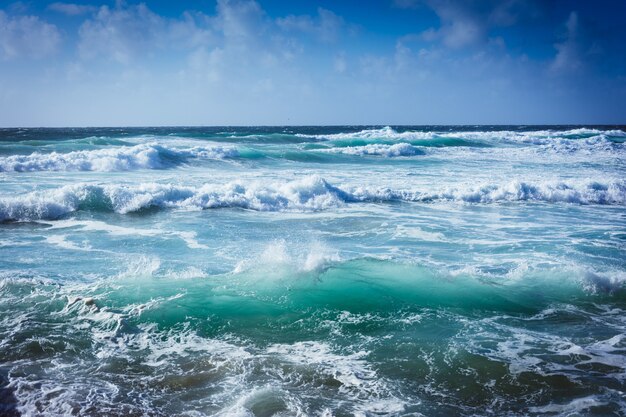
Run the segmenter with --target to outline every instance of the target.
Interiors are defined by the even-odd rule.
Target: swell
[[[166,135],[121,136],[124,140],[113,137],[92,137],[64,140],[35,140],[0,143],[0,158],[0,172],[49,171],[123,171],[141,169],[167,169],[195,159],[207,160],[238,158],[250,160],[265,158],[291,160],[301,162],[337,162],[338,158],[375,157],[389,158],[428,155],[439,155],[439,151],[452,158],[459,152],[456,148],[485,148],[485,150],[520,152],[527,157],[523,150],[532,150],[530,157],[546,153],[570,156],[571,155],[620,157],[624,151],[626,133],[620,130],[580,129],[527,131],[506,130],[498,131],[446,131],[396,130],[388,127],[356,131],[322,134],[296,133],[299,129],[276,131],[259,129],[239,132],[234,131],[212,132],[193,131]],[[34,149],[43,151],[30,153]]]
[[[217,275],[208,275],[198,268],[178,272],[162,267],[156,258],[140,257],[128,262],[128,270],[108,279],[100,278],[96,284],[78,279],[64,282],[7,271],[0,275],[0,293],[3,297],[2,307],[18,306],[26,310],[35,307],[28,302],[29,297],[41,297],[49,302],[47,314],[64,306],[59,301],[67,302],[94,299],[86,304],[87,308],[94,305],[102,307],[108,304],[136,309],[143,303],[152,303],[159,299],[182,299],[186,301],[154,315],[145,311],[144,319],[169,324],[194,317],[205,318],[209,313],[226,318],[244,311],[266,309],[265,314],[280,310],[309,311],[311,307],[344,311],[380,311],[397,312],[413,307],[438,309],[452,307],[471,315],[480,310],[488,312],[523,312],[533,314],[560,303],[586,307],[593,303],[612,303],[623,307],[626,300],[626,282],[623,273],[612,271],[600,273],[573,266],[536,267],[516,277],[498,276],[487,277],[432,268],[391,259],[361,258],[343,260],[313,251],[303,258],[271,258],[265,253],[259,259],[250,259],[248,267]],[[311,268],[308,264],[310,256],[319,256],[325,260]]]
[[[44,219],[55,219],[76,211],[94,211],[115,212],[123,214],[150,209],[196,209],[235,208],[259,211],[316,211],[339,207],[352,203],[430,202],[491,203],[528,202],[585,204],[626,205],[626,181],[621,179],[607,179],[595,181],[549,181],[533,183],[517,181],[479,185],[467,185],[430,190],[398,190],[376,187],[342,187],[336,186],[314,174],[295,181],[270,183],[258,181],[243,182],[239,181],[222,184],[205,184],[198,186],[185,186],[169,184],[149,183],[134,185],[108,184],[78,184],[13,196],[0,198],[0,221],[24,221]]]
[[[330,143],[338,152],[342,148],[362,148],[376,146],[396,146],[402,143],[419,148],[478,147],[501,147],[522,146],[537,147],[559,153],[571,153],[581,151],[593,152],[598,151],[622,151],[624,142],[626,138],[626,132],[619,130],[604,130],[583,128],[563,130],[516,131],[512,130],[490,131],[432,131],[410,130],[398,131],[388,126],[380,129],[367,129],[355,132],[326,134],[298,134],[298,136],[325,143]]]
[[[356,139],[403,139],[424,140],[436,138],[481,139],[503,139],[524,141],[528,140],[532,141],[537,140],[554,138],[575,139],[582,139],[602,135],[614,138],[626,138],[626,131],[613,129],[608,130],[581,128],[562,130],[490,130],[486,131],[478,130],[397,130],[389,126],[381,128],[364,129],[359,131],[319,134],[295,134],[299,137],[323,140]]]
[[[53,152],[49,153],[34,153],[27,155],[14,155],[0,158],[0,172],[65,171],[122,171],[140,169],[162,169],[181,164],[193,159],[219,159],[234,158],[239,155],[238,150],[232,147],[217,146],[202,146],[182,148],[171,147],[155,143],[139,144],[140,145],[90,150],[73,151],[66,153]]]
[[[11,366],[11,385],[15,388],[17,404],[22,414],[63,414],[67,403],[87,415],[93,410],[110,415],[121,415],[120,409],[133,414],[175,415],[210,398],[211,404],[205,415],[271,415],[262,406],[270,398],[288,398],[278,409],[296,413],[288,404],[304,404],[319,415],[330,406],[342,415],[411,415],[404,406],[432,401],[434,409],[440,409],[442,394],[460,404],[451,414],[492,414],[496,397],[502,414],[507,416],[509,404],[519,400],[520,387],[535,392],[566,376],[579,384],[623,384],[623,330],[624,288],[617,286],[610,292],[585,289],[586,276],[572,276],[571,271],[544,270],[526,274],[519,280],[486,282],[471,276],[450,276],[421,266],[371,259],[332,262],[321,270],[295,271],[283,262],[257,266],[241,273],[185,279],[184,285],[163,268],[134,268],[134,273],[102,282],[74,282],[56,283],[33,278],[8,278],[0,274],[0,311],[7,318],[0,322],[0,330],[7,336],[0,350]],[[497,377],[496,387],[505,386],[486,395],[466,384],[488,385]],[[312,401],[302,390],[324,394],[323,404]],[[581,334],[582,323],[600,328],[602,333]],[[465,409],[467,395],[480,399]],[[427,386],[432,392],[412,390],[415,385]],[[257,388],[271,389],[263,398]]]
[[[358,259],[333,264],[322,272],[315,284],[305,281],[288,282],[293,305],[323,305],[329,308],[368,312],[375,311],[396,311],[400,307],[457,308],[470,315],[473,310],[535,313],[557,303],[567,303],[583,305],[591,301],[623,303],[626,299],[623,277],[606,276],[580,270],[558,269],[543,269],[527,272],[521,278],[493,277],[488,279],[467,274],[456,275],[420,266],[386,260]],[[263,274],[262,267],[255,274]]]

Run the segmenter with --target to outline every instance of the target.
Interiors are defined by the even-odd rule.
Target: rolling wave
[[[367,129],[351,133],[318,134],[314,135],[279,133],[280,138],[290,137],[298,142],[307,144],[293,148],[277,149],[263,146],[266,140],[260,140],[261,135],[255,135],[255,145],[244,146],[241,142],[247,142],[246,136],[233,136],[228,144],[203,142],[199,139],[183,139],[171,137],[145,137],[126,138],[126,142],[98,144],[102,148],[73,150],[67,142],[50,143],[45,146],[54,151],[28,153],[32,147],[13,143],[4,147],[0,153],[9,154],[0,158],[0,172],[83,171],[113,172],[146,169],[167,169],[198,160],[250,159],[255,160],[264,158],[283,159],[308,162],[334,162],[339,156],[362,157],[377,156],[385,158],[408,157],[428,154],[448,157],[454,159],[458,156],[464,157],[466,151],[494,154],[502,153],[509,158],[511,152],[531,153],[530,157],[546,154],[583,157],[621,158],[624,152],[626,133],[620,130],[574,129],[559,131],[546,130],[540,131],[397,131],[390,127],[378,129]],[[269,139],[274,138],[274,134],[268,134]]]
[[[512,130],[492,131],[398,131],[388,126],[380,129],[367,129],[355,132],[308,135],[298,134],[312,140],[331,143],[333,148],[329,152],[357,155],[406,156],[413,151],[409,146],[414,148],[416,155],[429,148],[520,148],[528,148],[540,153],[545,152],[563,155],[596,155],[600,153],[610,156],[620,156],[624,151],[624,143],[626,139],[626,132],[619,130],[604,130],[583,128],[562,130],[516,131]]]
[[[184,163],[191,159],[218,159],[234,158],[240,155],[234,147],[214,146],[202,146],[183,148],[176,148],[154,143],[148,143],[134,146],[118,147],[106,149],[74,151],[66,153],[34,153],[27,155],[14,155],[0,158],[0,171],[9,172],[56,171],[122,171],[142,169],[162,169]]]
[[[605,130],[582,128],[563,130],[514,131],[509,130],[493,131],[423,131],[409,130],[400,132],[389,126],[381,128],[369,129],[353,132],[326,134],[295,134],[299,137],[323,140],[358,139],[381,139],[404,140],[425,140],[439,138],[452,138],[482,140],[512,140],[525,142],[526,141],[547,140],[556,138],[573,139],[582,139],[602,135],[609,137],[626,138],[626,132],[619,130]]]
[[[205,184],[198,187],[151,183],[130,186],[115,184],[103,185],[81,184],[34,192],[16,196],[0,198],[0,221],[23,221],[43,219],[54,219],[76,211],[89,210],[115,212],[122,214],[155,208],[206,209],[217,208],[236,208],[260,211],[316,211],[339,207],[349,203],[414,202],[424,203],[442,201],[469,203],[530,202],[617,205],[626,205],[626,181],[617,179],[601,181],[567,182],[559,181],[535,183],[512,181],[508,183],[458,186],[429,191],[361,187],[341,188],[331,184],[321,177],[314,175],[294,181],[280,183],[242,182],[232,182],[225,184]]]

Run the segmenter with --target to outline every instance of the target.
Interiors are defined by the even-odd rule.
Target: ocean
[[[0,415],[7,416],[547,416],[626,416],[626,130],[617,126],[334,126],[330,127],[264,127],[0,129]]]

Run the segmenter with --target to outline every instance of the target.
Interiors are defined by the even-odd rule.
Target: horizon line
[[[504,124],[502,123],[491,124],[487,123],[483,124],[421,124],[287,124],[283,125],[279,124],[247,124],[183,125],[111,125],[57,126],[0,126],[0,130],[17,129],[96,129],[119,128],[127,129],[156,128],[246,128],[253,127],[281,128],[332,127],[441,127],[504,127],[508,126],[525,127],[540,127],[561,126],[584,127],[614,127],[626,129],[626,122],[624,123],[538,123]]]

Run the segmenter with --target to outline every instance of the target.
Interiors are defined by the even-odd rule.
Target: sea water
[[[0,129],[0,415],[223,416],[484,416],[625,415],[626,407],[626,132],[619,127],[533,126],[426,126],[418,127],[348,126],[340,127],[101,128],[87,129]]]

